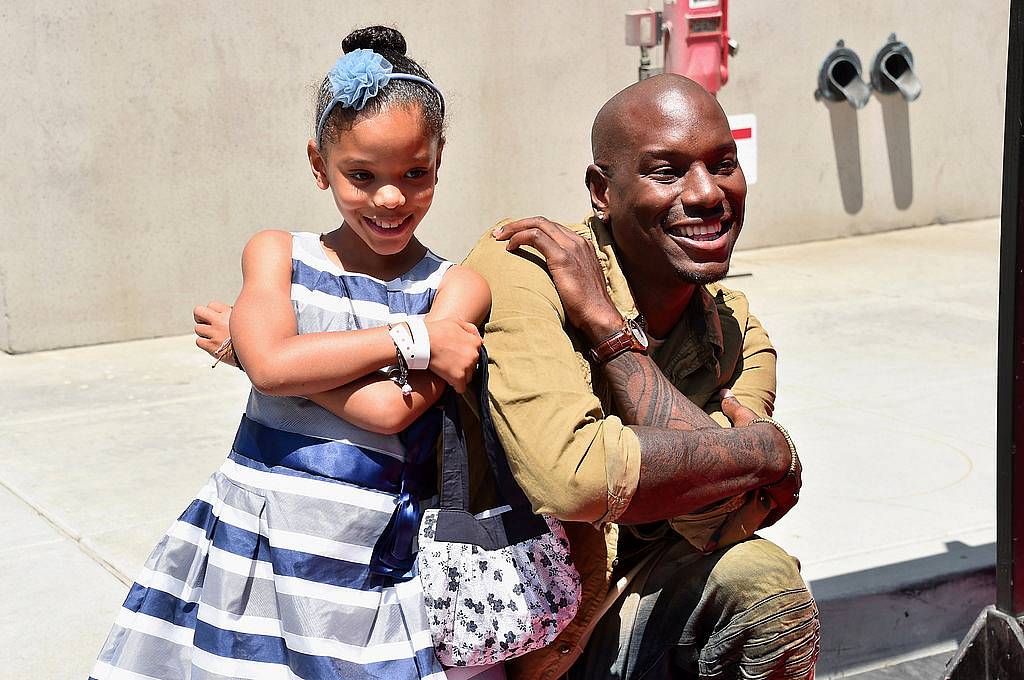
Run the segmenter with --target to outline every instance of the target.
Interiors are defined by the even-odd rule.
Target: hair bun
[[[384,26],[371,26],[352,31],[342,40],[342,48],[344,53],[348,53],[358,49],[370,49],[376,52],[390,52],[405,55],[408,48],[404,36],[396,29]]]

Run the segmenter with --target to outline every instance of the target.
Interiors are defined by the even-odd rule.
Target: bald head
[[[586,181],[597,220],[607,225],[632,290],[676,291],[688,301],[693,286],[719,280],[726,274],[733,246],[742,226],[747,185],[737,157],[737,150],[727,118],[717,100],[695,82],[679,75],[665,74],[636,83],[613,96],[599,111],[592,130],[594,161],[586,170]]]
[[[595,164],[608,171],[622,152],[635,151],[638,131],[648,129],[654,124],[667,118],[687,119],[696,116],[720,115],[722,121],[726,121],[725,115],[715,98],[694,81],[676,74],[662,74],[636,83],[625,88],[608,100],[597,114],[592,129],[592,151]]]

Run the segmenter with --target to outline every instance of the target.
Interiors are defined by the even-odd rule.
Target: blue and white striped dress
[[[403,435],[389,436],[364,431],[302,398],[265,396],[253,390],[231,454],[153,551],[128,596],[90,676],[98,680],[270,678],[276,679],[445,678],[434,655],[418,576],[409,561],[391,569],[370,566],[381,551],[382,535],[410,517],[411,500],[434,493],[433,435],[430,422],[424,418]],[[430,253],[401,278],[385,282],[363,275],[345,273],[327,258],[315,233],[294,233],[291,294],[300,333],[338,331],[379,326],[428,311],[444,274],[452,264]]]

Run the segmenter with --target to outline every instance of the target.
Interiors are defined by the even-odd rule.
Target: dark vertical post
[[[1022,169],[1022,82],[1024,78],[1024,17],[1020,0],[1011,0],[1009,28],[1003,168],[998,342],[997,467],[997,609],[1016,618],[1024,613],[1024,458],[1024,376],[1024,214],[1021,189]]]
[[[1024,672],[1024,627],[1020,618],[1024,613],[1024,194],[1021,190],[1024,137],[1022,94],[1024,86],[1024,13],[1021,0],[1011,0],[1010,7],[1003,165],[997,378],[997,604],[983,609],[951,660],[944,675],[945,680],[1019,680]]]

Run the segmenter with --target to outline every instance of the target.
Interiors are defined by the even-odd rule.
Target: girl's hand
[[[430,338],[431,352],[430,370],[447,382],[459,393],[463,393],[476,368],[482,342],[477,325],[482,323],[489,312],[491,300],[489,287],[481,276],[464,266],[454,265],[446,272],[432,306],[425,319]]]
[[[475,370],[479,357],[479,350],[483,342],[476,326],[471,323],[454,317],[433,320],[428,317],[425,322],[430,340],[431,354],[429,369],[450,385],[459,393],[463,393]]]
[[[194,308],[193,313],[195,323],[194,330],[197,336],[196,345],[215,358],[217,350],[222,347],[229,336],[229,320],[231,312],[231,306],[219,301],[212,301],[205,306],[198,306]],[[221,362],[237,366],[233,352],[228,352],[220,357]]]

